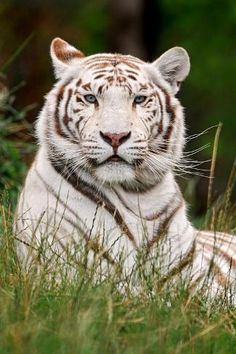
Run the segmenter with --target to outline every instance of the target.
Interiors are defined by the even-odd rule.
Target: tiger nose
[[[108,132],[104,133],[101,131],[100,130],[100,135],[105,142],[112,146],[114,152],[116,155],[118,147],[123,143],[128,140],[131,135],[131,132],[124,132],[116,134],[117,133],[110,133]]]

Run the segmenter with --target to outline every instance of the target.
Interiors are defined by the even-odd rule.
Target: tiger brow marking
[[[101,69],[95,70],[91,73],[94,75],[99,74],[104,74],[113,72],[113,68],[112,68],[108,70],[108,68],[106,69]]]
[[[115,80],[115,77],[110,75],[111,76],[107,76],[106,79],[110,84]]]
[[[127,236],[132,243],[137,247],[134,237],[130,231],[128,227],[124,221],[120,213],[104,194],[98,191],[90,185],[77,176],[73,171],[71,172],[66,165],[62,159],[57,161],[51,157],[49,157],[52,165],[57,172],[75,189],[86,197],[91,200],[96,204],[100,205],[104,205],[105,208],[116,221],[121,229]],[[62,162],[64,166],[62,169],[59,162]]]
[[[140,89],[146,90],[148,87],[148,85],[146,84],[140,84]]]
[[[118,82],[120,84],[127,82],[127,78],[124,76],[117,76],[115,80],[117,81],[115,82]]]
[[[89,82],[83,85],[82,86],[83,89],[87,91],[90,91],[91,89],[91,83]]]
[[[92,64],[89,64],[88,67],[90,69],[95,68],[99,69],[103,69],[111,65],[110,64],[109,62],[102,62],[100,63],[96,62]]]
[[[119,54],[115,57],[117,57],[117,61],[120,63],[122,63],[126,64],[127,62],[130,63],[135,63],[140,64],[143,62],[139,59],[134,57],[130,57],[123,55],[119,55]]]
[[[125,70],[128,74],[132,74],[138,76],[138,73],[136,71],[132,70],[126,68]]]
[[[99,79],[105,76],[105,72],[104,74],[100,74],[94,77],[94,79]]]
[[[139,70],[139,66],[133,63],[127,61],[123,61],[121,62],[128,66],[134,69],[135,69]]]
[[[101,95],[102,93],[103,88],[104,90],[105,85],[100,85],[98,89],[98,94]]]
[[[128,74],[127,76],[131,79],[135,81],[137,81],[137,78],[133,75]]]
[[[117,66],[116,71],[117,71],[119,75],[124,75],[124,72],[122,68],[118,67]]]

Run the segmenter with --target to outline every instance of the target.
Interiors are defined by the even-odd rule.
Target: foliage
[[[15,202],[19,186],[21,184],[26,171],[26,163],[23,159],[27,157],[33,150],[32,145],[23,140],[22,137],[25,130],[30,128],[25,119],[27,112],[33,107],[31,106],[25,107],[24,110],[18,111],[14,106],[15,94],[21,85],[9,91],[7,87],[0,83],[0,143],[0,196],[4,189],[9,194],[4,196],[12,202]]]

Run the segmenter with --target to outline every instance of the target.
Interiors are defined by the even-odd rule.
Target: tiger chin
[[[236,303],[235,287],[236,265],[236,238],[231,235],[197,230],[192,226],[187,217],[185,201],[175,180],[173,171],[181,159],[185,143],[185,126],[183,109],[176,95],[190,70],[190,61],[186,50],[180,47],[171,48],[152,63],[147,63],[133,56],[107,53],[87,56],[60,38],[55,38],[51,45],[51,56],[55,72],[56,84],[46,97],[44,106],[38,117],[36,128],[39,148],[34,161],[29,171],[19,199],[15,220],[17,250],[20,260],[25,267],[40,266],[45,262],[53,268],[58,259],[64,268],[75,258],[75,265],[82,260],[85,248],[91,265],[97,256],[101,265],[98,270],[105,278],[108,267],[122,268],[122,273],[126,276],[134,273],[141,253],[145,254],[145,265],[159,274],[158,284],[187,282],[192,292],[203,289],[205,295],[212,299],[223,296],[232,303]]]

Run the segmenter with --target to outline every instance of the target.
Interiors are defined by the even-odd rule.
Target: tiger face
[[[146,63],[130,55],[110,54],[97,54],[86,57],[79,51],[61,39],[55,38],[51,46],[51,54],[58,82],[47,98],[47,116],[51,117],[47,123],[48,129],[46,135],[55,153],[67,163],[78,173],[85,170],[91,174],[101,183],[112,185],[121,184],[126,187],[136,189],[142,186],[155,184],[169,170],[173,168],[180,158],[184,143],[184,125],[182,108],[179,102],[175,97],[180,82],[184,80],[190,70],[189,57],[183,48],[175,47],[166,52],[152,64]]]

